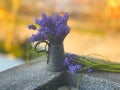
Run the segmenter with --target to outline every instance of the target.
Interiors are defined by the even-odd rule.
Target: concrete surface
[[[79,90],[79,89],[69,86],[64,86],[57,88],[57,90]]]
[[[101,72],[94,72],[96,73],[84,74],[80,80],[79,89],[82,90],[120,90],[120,73],[115,73]],[[80,77],[80,75],[78,74],[74,75],[72,74],[68,74],[68,85],[70,85],[76,87],[77,87],[78,80]]]
[[[59,76],[60,76],[64,77],[60,74],[62,74],[62,72],[54,73],[55,72],[50,72],[46,70],[46,62],[39,62],[35,63],[36,62],[28,64],[27,64],[15,67],[11,69],[4,71],[0,73],[0,90],[34,90],[34,89],[38,90],[36,89],[41,90],[54,90],[58,87],[63,85],[59,85],[64,81],[60,81],[61,79],[59,81]],[[44,89],[47,88],[45,87],[50,88],[49,86],[54,86],[51,84],[55,83],[53,84],[57,86],[51,88],[56,88],[54,89]],[[47,84],[50,82],[50,83],[48,86]],[[38,58],[36,59],[40,59],[42,58]]]
[[[74,75],[66,71],[64,72],[50,72],[46,70],[46,65],[47,65],[44,57],[42,58],[37,58],[31,63],[18,66],[8,70],[4,71],[0,73],[0,90],[62,90],[62,89],[64,90],[68,88],[69,86],[77,90],[76,88],[79,77],[80,79],[80,74],[76,74]],[[120,73],[116,73],[100,72],[94,72],[96,73],[85,74],[81,77],[79,86],[79,90],[120,90]],[[69,90],[74,90],[72,89],[67,89]]]

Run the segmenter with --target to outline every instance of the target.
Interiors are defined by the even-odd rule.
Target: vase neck
[[[52,45],[59,45],[63,44],[64,38],[60,38],[54,37],[56,38],[52,38],[49,40],[49,44]]]

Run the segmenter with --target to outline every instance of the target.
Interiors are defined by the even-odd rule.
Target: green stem
[[[82,73],[80,73],[77,84],[77,88],[79,88],[80,84],[80,82],[84,74]]]
[[[110,69],[101,69],[103,68],[99,69],[102,71],[113,72],[120,73],[120,70],[116,70],[112,69],[114,70]]]

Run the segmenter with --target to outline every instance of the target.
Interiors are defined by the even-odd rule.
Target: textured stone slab
[[[74,75],[72,74],[68,74],[68,85],[70,85],[76,87],[77,87],[78,80],[80,77],[80,81],[79,88],[81,90],[120,90],[120,73],[115,73],[101,72],[95,72],[97,73],[84,74],[81,78],[79,74]]]
[[[62,76],[61,74],[63,73],[61,72],[56,73],[54,72],[50,72],[46,70],[46,62],[40,62],[34,63],[36,62],[28,64],[27,64],[19,66],[16,67],[0,73],[0,90],[32,90],[36,89],[45,90],[52,90],[50,89],[45,89],[46,88],[44,87],[46,83],[48,84],[48,82],[52,82],[49,84],[55,83],[56,86],[57,83],[60,84],[59,76]],[[46,85],[46,87],[50,88],[50,86],[51,85]],[[45,88],[43,89],[39,89],[41,88]],[[56,80],[59,82],[54,81]],[[38,59],[40,59],[39,57]]]
[[[61,87],[60,87],[56,90],[79,90],[79,89],[69,86],[63,86]]]
[[[120,90],[120,73],[115,73],[101,72],[97,72],[93,73],[85,74],[81,77],[80,78],[80,74],[76,74],[74,75],[70,73],[65,71],[66,72],[50,72],[46,70],[46,65],[47,65],[44,57],[42,58],[37,58],[29,64],[26,64],[18,66],[8,70],[4,71],[0,73],[0,90],[54,90],[66,88],[66,90],[68,89],[73,90],[72,88],[64,87],[65,86],[75,87],[74,89],[76,89],[79,77],[80,79],[80,84],[78,85],[79,89],[80,90]]]

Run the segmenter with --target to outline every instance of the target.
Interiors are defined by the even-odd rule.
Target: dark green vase
[[[63,67],[63,62],[65,58],[65,55],[63,43],[64,38],[51,38],[49,43],[48,52],[48,61],[47,70],[51,71],[56,72],[64,71],[65,69],[64,65]]]

